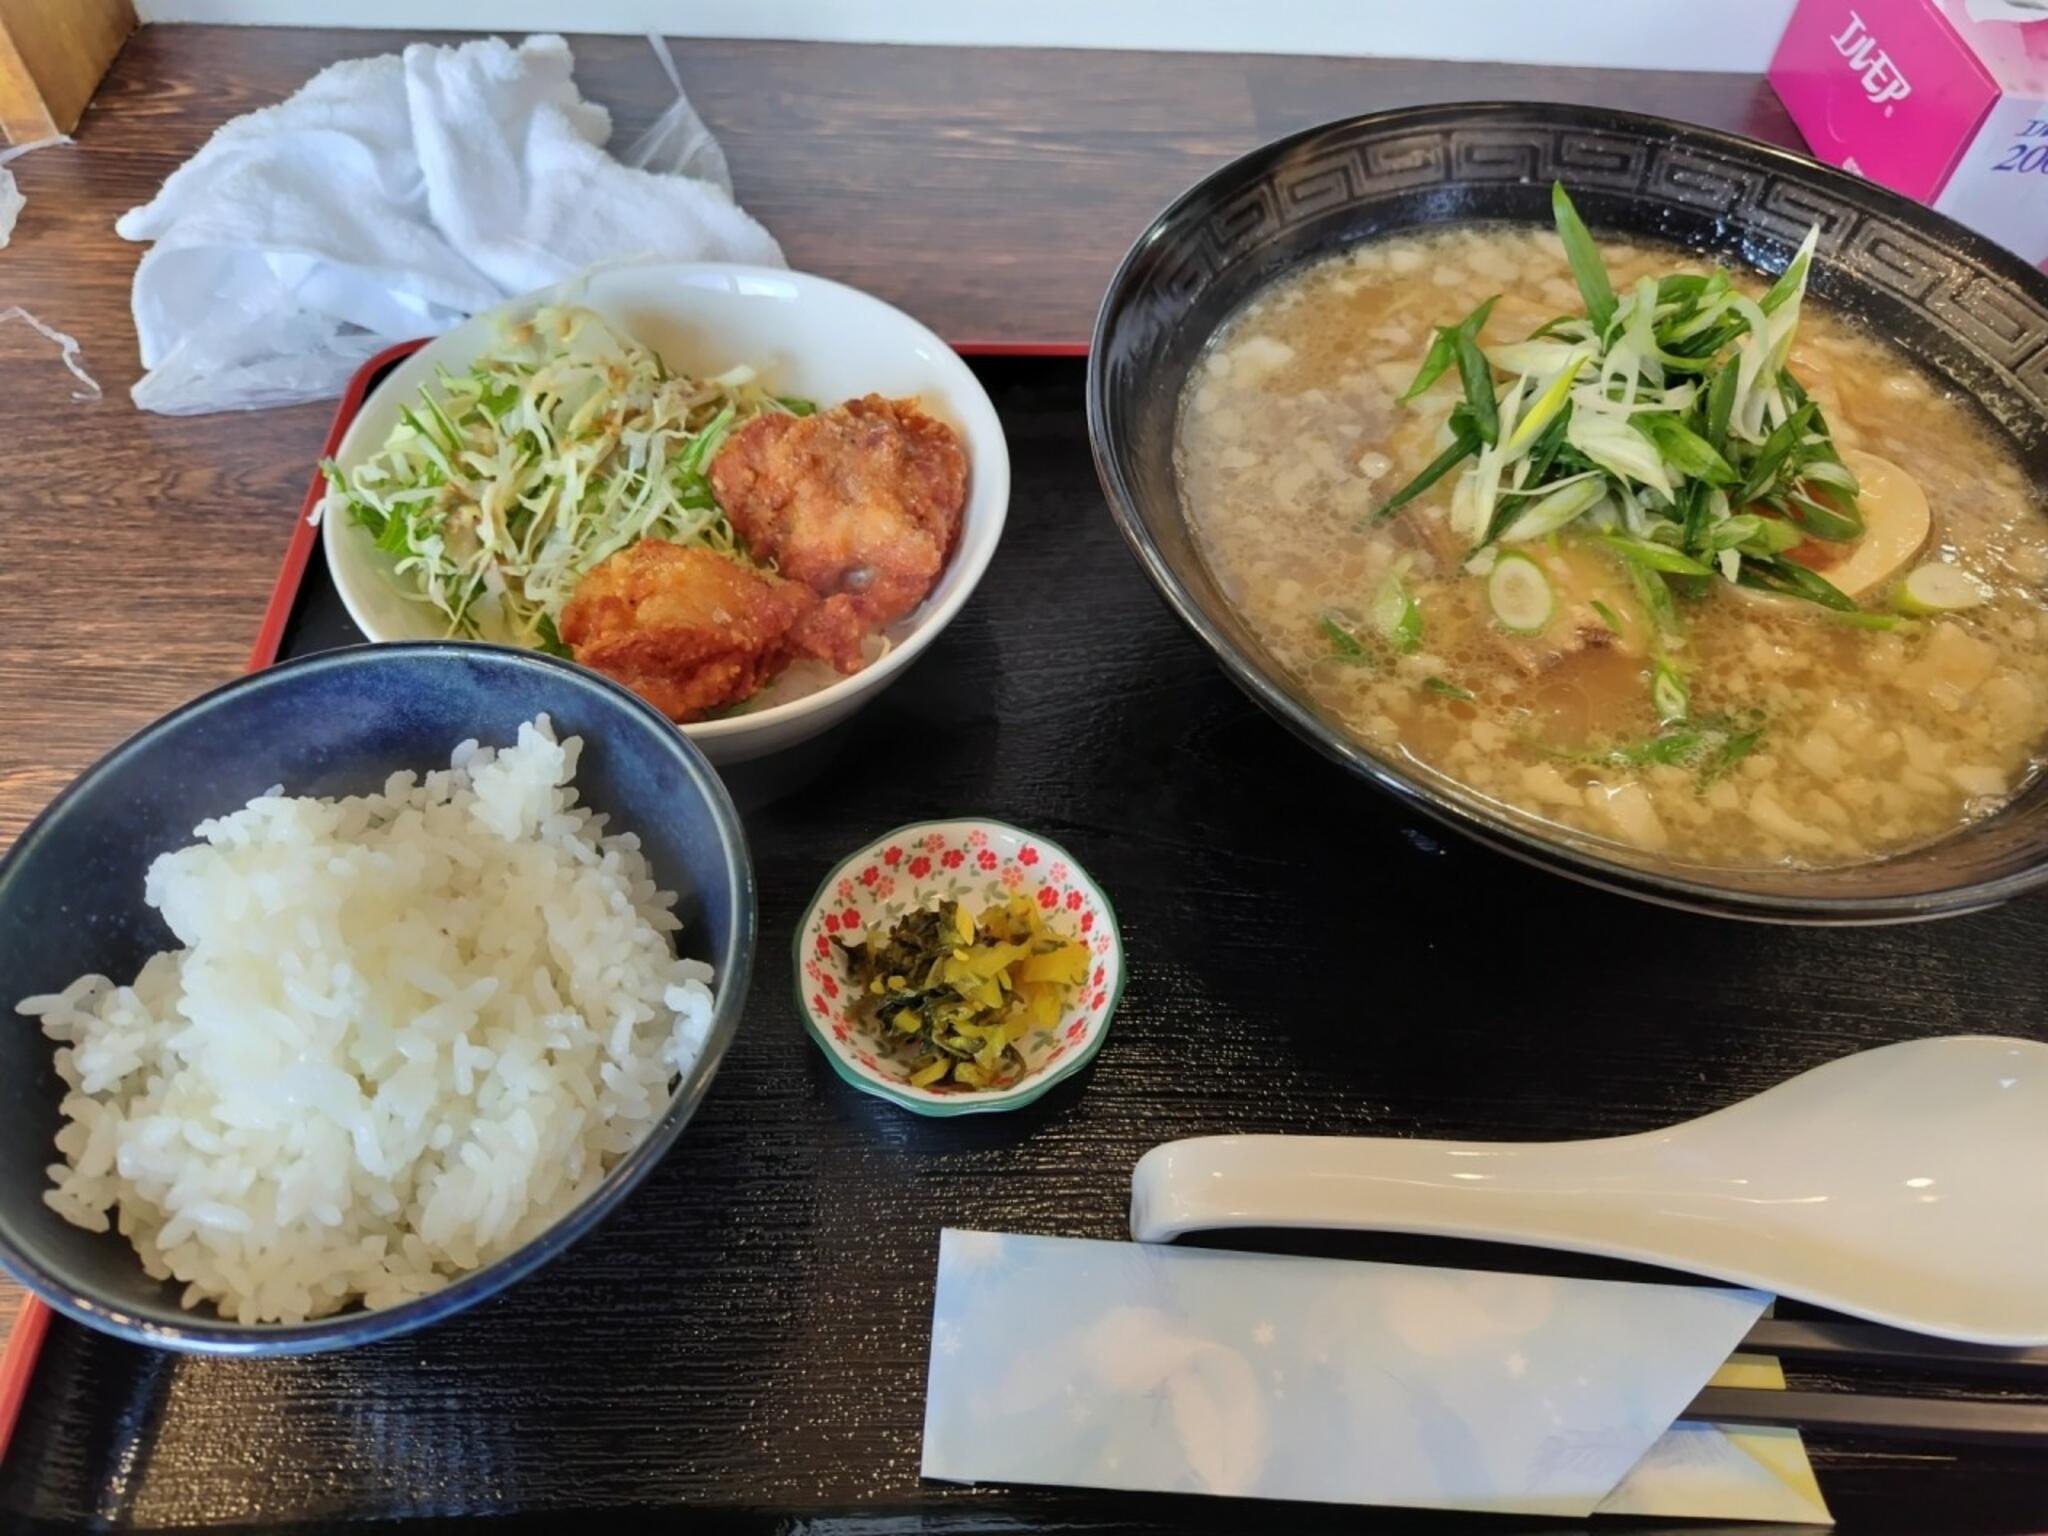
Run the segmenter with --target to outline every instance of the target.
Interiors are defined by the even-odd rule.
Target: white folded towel
[[[572,55],[560,36],[532,36],[515,50],[497,38],[453,47],[412,45],[405,53],[333,64],[283,103],[229,121],[144,205],[116,222],[124,239],[156,242],[136,270],[132,303],[145,375],[131,391],[138,407],[176,414],[276,405],[336,395],[361,362],[395,342],[444,330],[469,314],[602,262],[643,258],[784,264],[777,242],[712,180],[632,169],[604,153],[610,114],[580,97],[571,79]],[[679,98],[700,152],[708,138]]]

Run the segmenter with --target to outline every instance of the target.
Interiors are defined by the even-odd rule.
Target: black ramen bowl
[[[1252,697],[1304,739],[1414,809],[1540,866],[1625,894],[1719,915],[1802,923],[1902,922],[1981,909],[2048,882],[2048,782],[2037,782],[1997,814],[1920,848],[1848,867],[1730,869],[1677,862],[1517,813],[1447,777],[1361,745],[1315,708],[1226,601],[1194,541],[1175,471],[1175,427],[1185,380],[1218,329],[1243,303],[1278,279],[1328,254],[1380,236],[1484,220],[1550,227],[1552,180],[1563,180],[1596,236],[1662,241],[1756,274],[1779,273],[1812,223],[1822,226],[1811,294],[1912,358],[1946,392],[1969,399],[2038,485],[2048,485],[2048,277],[1942,215],[1801,155],[1668,120],[1572,106],[1502,103],[1402,109],[1345,120],[1284,138],[1228,165],[1180,196],[1140,237],[1114,277],[1095,326],[1086,400],[1093,451],[1109,504],[1133,550],[1166,599]]]

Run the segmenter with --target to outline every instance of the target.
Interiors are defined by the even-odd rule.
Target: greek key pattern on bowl
[[[1925,316],[1989,367],[2041,416],[2048,417],[2048,308],[1966,256],[1952,253],[1881,210],[1888,193],[1839,190],[1762,154],[1682,144],[1655,127],[1600,129],[1513,121],[1438,128],[1369,125],[1286,158],[1216,209],[1164,278],[1169,293],[1191,293],[1295,227],[1347,208],[1368,206],[1434,187],[1480,182],[1565,182],[1574,188],[1629,196],[1722,219],[1737,240],[1767,242],[1781,261],[1812,223],[1820,223],[1822,255]]]

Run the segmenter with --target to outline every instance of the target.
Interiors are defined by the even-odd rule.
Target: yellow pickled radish
[[[855,992],[849,1014],[873,1036],[875,1046],[905,1068],[909,1087],[975,1090],[1006,1088],[1021,1080],[1056,1043],[1053,1036],[1073,991],[1086,981],[1092,961],[1088,947],[1049,928],[1039,902],[1015,895],[973,916],[962,903],[950,900],[904,914],[886,931],[871,927],[858,942],[841,942]]]

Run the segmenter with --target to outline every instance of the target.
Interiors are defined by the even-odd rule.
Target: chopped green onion
[[[1650,739],[1585,752],[1545,748],[1552,756],[1589,765],[1634,768],[1660,764],[1695,769],[1698,788],[1702,793],[1758,748],[1766,731],[1761,717],[1753,712],[1742,717],[1717,716],[1670,724]]]
[[[1537,338],[1485,347],[1485,354],[1495,369],[1510,375],[1523,374],[1536,378],[1549,378],[1565,367],[1575,351],[1583,358],[1592,356],[1589,344]]]
[[[1499,436],[1499,411],[1490,366],[1473,337],[1461,329],[1453,336],[1453,350],[1458,366],[1473,427],[1480,441],[1490,447],[1497,443]]]
[[[1631,417],[1631,424],[1655,445],[1667,465],[1680,475],[1712,485],[1729,485],[1742,478],[1707,439],[1689,429],[1675,413],[1650,413]]]
[[[1410,403],[1428,391],[1449,368],[1454,359],[1454,340],[1457,330],[1453,327],[1436,327],[1433,333],[1431,344],[1409,388],[1399,398],[1400,403]]]
[[[1519,543],[1545,536],[1569,524],[1606,494],[1605,483],[1595,475],[1567,483],[1532,503],[1511,503],[1495,514],[1498,526],[1489,536]],[[1524,508],[1519,512],[1512,510],[1517,504]]]
[[[1552,203],[1554,220],[1574,276],[1585,302],[1596,336],[1604,336],[1615,314],[1616,304],[1610,280],[1592,236],[1560,180],[1553,183]]]
[[[1535,634],[1547,627],[1555,611],[1555,597],[1549,581],[1535,561],[1524,555],[1510,551],[1500,555],[1487,579],[1487,594],[1494,617],[1505,629],[1518,634]]]
[[[1435,333],[1411,398],[1456,365],[1463,398],[1450,410],[1450,446],[1379,509],[1384,517],[1463,464],[1450,501],[1450,528],[1474,543],[1465,568],[1485,580],[1494,614],[1507,629],[1529,634],[1553,620],[1558,600],[1542,570],[1514,548],[1576,527],[1620,560],[1654,636],[1680,635],[1679,598],[1716,579],[1812,602],[1835,614],[1857,614],[1856,604],[1824,577],[1783,557],[1808,538],[1847,543],[1864,532],[1856,479],[1837,453],[1820,407],[1787,368],[1804,295],[1813,273],[1820,232],[1812,228],[1761,301],[1748,297],[1722,269],[1641,277],[1618,296],[1593,237],[1561,182],[1552,184],[1552,215],[1586,313],[1549,320],[1523,340],[1481,349],[1476,334],[1489,307]],[[1684,676],[1670,655],[1657,651],[1651,681],[1653,699],[1666,722],[1685,720],[1690,704]],[[1731,763],[1755,748],[1756,736],[1731,726],[1697,737],[1697,751],[1726,751]],[[1592,610],[1618,634],[1621,616],[1597,602]],[[1692,751],[1670,730],[1668,749]]]
[[[1374,521],[1383,519],[1425,492],[1460,462],[1479,451],[1480,443],[1476,431],[1458,430],[1451,445],[1409,482],[1390,496],[1373,514]]]
[[[1454,327],[1438,327],[1416,378],[1400,399],[1401,403],[1411,402],[1432,387],[1456,358],[1456,339],[1460,334],[1476,339],[1500,296],[1496,295],[1486,300]]]
[[[1636,595],[1658,630],[1669,635],[1678,635],[1682,627],[1671,589],[1661,575],[1634,558],[1624,558],[1623,562]]]
[[[1741,575],[1741,585],[1779,595],[1800,598],[1840,612],[1857,612],[1856,602],[1815,572],[1794,562],[1780,558],[1752,556],[1744,564]]]
[[[1933,562],[1917,568],[1906,577],[1897,594],[1896,605],[1909,614],[1938,614],[1959,611],[1980,606],[1989,600],[1990,591],[1972,575],[1956,566],[1940,562]]]
[[[1737,505],[1746,505],[1762,496],[1773,482],[1780,467],[1792,453],[1818,409],[1810,400],[1799,407],[1767,437],[1751,464],[1740,490],[1731,497]]]
[[[1331,613],[1324,613],[1319,620],[1319,627],[1330,643],[1332,658],[1346,663],[1371,665],[1375,659],[1370,649],[1352,633]]]
[[[1724,364],[1716,374],[1708,390],[1705,434],[1709,445],[1719,453],[1727,449],[1731,416],[1740,372],[1734,364]]]
[[[1780,554],[1806,541],[1796,525],[1787,520],[1775,517],[1758,517],[1758,529],[1739,546],[1744,554],[1770,556]]]
[[[1712,568],[1668,546],[1615,533],[1595,534],[1595,540],[1603,546],[1650,570],[1662,573],[1692,576],[1712,576]]]
[[[1388,577],[1375,598],[1370,613],[1371,624],[1395,650],[1402,653],[1411,653],[1420,648],[1423,629],[1423,620],[1420,607],[1399,576],[1395,574]]]
[[[1802,466],[1802,475],[1807,483],[1823,485],[1852,498],[1860,494],[1860,486],[1854,474],[1841,461],[1831,458],[1815,457],[1807,460]],[[1824,429],[1824,423],[1817,417],[1815,423],[1816,429]]]
[[[1474,702],[1476,696],[1467,690],[1438,677],[1432,676],[1424,680],[1423,686],[1429,691],[1444,697],[1465,702]]]
[[[1684,720],[1689,712],[1689,695],[1682,677],[1667,659],[1659,657],[1653,664],[1651,691],[1652,701],[1661,722],[1667,725]]]
[[[1589,354],[1583,348],[1571,348],[1559,368],[1556,378],[1541,392],[1520,418],[1504,447],[1505,454],[1511,457],[1534,442],[1568,404],[1570,394],[1582,365]]]
[[[1707,534],[1707,546],[1715,552],[1738,548],[1762,535],[1766,519],[1754,514],[1746,513],[1729,517],[1714,526]]]
[[[1785,497],[1786,512],[1812,537],[1831,542],[1847,542],[1860,538],[1865,530],[1865,523],[1853,500],[1846,498],[1847,509],[1831,505],[1801,491],[1793,491]]]
[[[1793,258],[1777,281],[1761,300],[1759,306],[1765,314],[1772,314],[1787,302],[1803,294],[1810,268],[1811,260],[1816,250],[1820,231],[1819,224],[1811,226]]]
[[[1742,760],[1753,753],[1763,738],[1764,730],[1760,725],[1728,736],[1716,756],[1700,770],[1699,787],[1702,792],[1727,774]]]
[[[1453,360],[1453,342],[1456,332],[1453,327],[1437,327],[1434,331],[1432,341],[1414,380],[1404,394],[1399,397],[1401,404],[1412,402],[1432,387],[1448,368]]]

